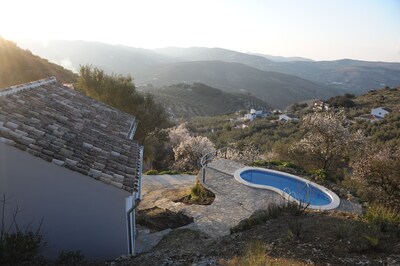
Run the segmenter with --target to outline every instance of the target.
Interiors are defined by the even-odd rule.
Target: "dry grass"
[[[296,261],[291,259],[281,258],[276,258],[272,257],[267,254],[267,246],[260,241],[253,241],[248,244],[242,256],[238,257],[239,256],[234,256],[233,258],[224,260],[223,258],[218,263],[224,266],[301,266],[306,265],[305,263]]]

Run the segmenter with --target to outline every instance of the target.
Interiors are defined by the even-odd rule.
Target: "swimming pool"
[[[324,187],[310,181],[297,176],[282,172],[273,170],[251,167],[245,167],[235,171],[234,176],[237,181],[251,187],[267,189],[274,191],[282,195],[286,199],[300,203],[310,203],[309,208],[313,209],[326,210],[334,209],[338,207],[340,203],[340,199],[335,193]]]

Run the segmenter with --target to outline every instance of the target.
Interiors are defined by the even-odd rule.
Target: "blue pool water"
[[[325,193],[318,188],[301,180],[296,179],[285,175],[273,172],[268,172],[256,170],[246,170],[248,171],[243,171],[240,175],[242,179],[250,183],[260,185],[264,185],[276,188],[280,190],[285,192],[297,200],[301,202],[309,203],[316,206],[321,206],[329,204],[332,202],[331,198]]]

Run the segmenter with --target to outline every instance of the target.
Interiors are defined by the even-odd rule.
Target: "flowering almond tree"
[[[169,138],[169,142],[168,145],[173,148],[177,146],[181,143],[191,138],[190,134],[187,128],[185,123],[183,123],[179,125],[170,129],[168,134]]]
[[[292,147],[292,151],[309,156],[312,164],[318,168],[326,171],[334,169],[334,165],[344,159],[348,153],[352,150],[358,149],[363,142],[364,138],[360,132],[353,134],[345,127],[346,119],[343,110],[339,112],[325,112],[309,114],[302,119],[301,126],[305,131],[304,137]]]
[[[369,192],[374,195],[375,201],[380,203],[389,208],[393,208],[398,211],[400,211],[400,150],[397,148],[392,148],[385,146],[387,147],[379,147],[371,148],[354,162],[352,166],[353,168],[353,173],[352,178],[362,183]]]
[[[210,152],[214,152],[215,150],[213,143],[207,138],[202,136],[192,137],[186,127],[186,124],[180,124],[180,125],[169,130],[169,141],[168,146],[173,149],[175,163],[174,164],[174,168],[183,171],[192,171],[198,168],[198,163],[200,158],[206,154]]]
[[[181,170],[188,171],[192,171],[198,168],[198,163],[200,158],[206,154],[212,152],[216,152],[213,144],[208,138],[200,136],[195,137],[191,137],[177,145],[173,150],[174,152],[175,162],[174,167]]]

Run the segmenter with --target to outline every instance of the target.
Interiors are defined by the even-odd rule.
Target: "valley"
[[[271,109],[270,105],[258,98],[249,94],[243,93],[236,93],[224,92],[218,89],[213,88],[201,83],[195,83],[191,85],[183,83],[157,88],[147,86],[138,87],[138,89],[151,94],[155,96],[156,101],[164,105],[171,118],[175,120],[182,118],[187,119],[196,116],[210,116],[233,113],[239,110],[248,110],[252,108],[267,110]]]
[[[347,59],[330,61],[313,61],[297,57],[282,59],[255,54],[243,53],[221,48],[205,48],[201,47],[181,48],[172,47],[159,49],[144,49],[118,45],[113,45],[96,42],[74,41],[50,41],[45,46],[37,42],[22,42],[18,44],[51,61],[75,71],[79,69],[79,65],[92,64],[103,69],[109,73],[114,73],[133,76],[137,85],[167,86],[183,82],[190,84],[197,82],[228,92],[249,92],[276,107],[283,108],[295,102],[312,99],[325,98],[346,93],[361,94],[371,89],[387,86],[397,86],[400,82],[400,63],[373,62]]]

